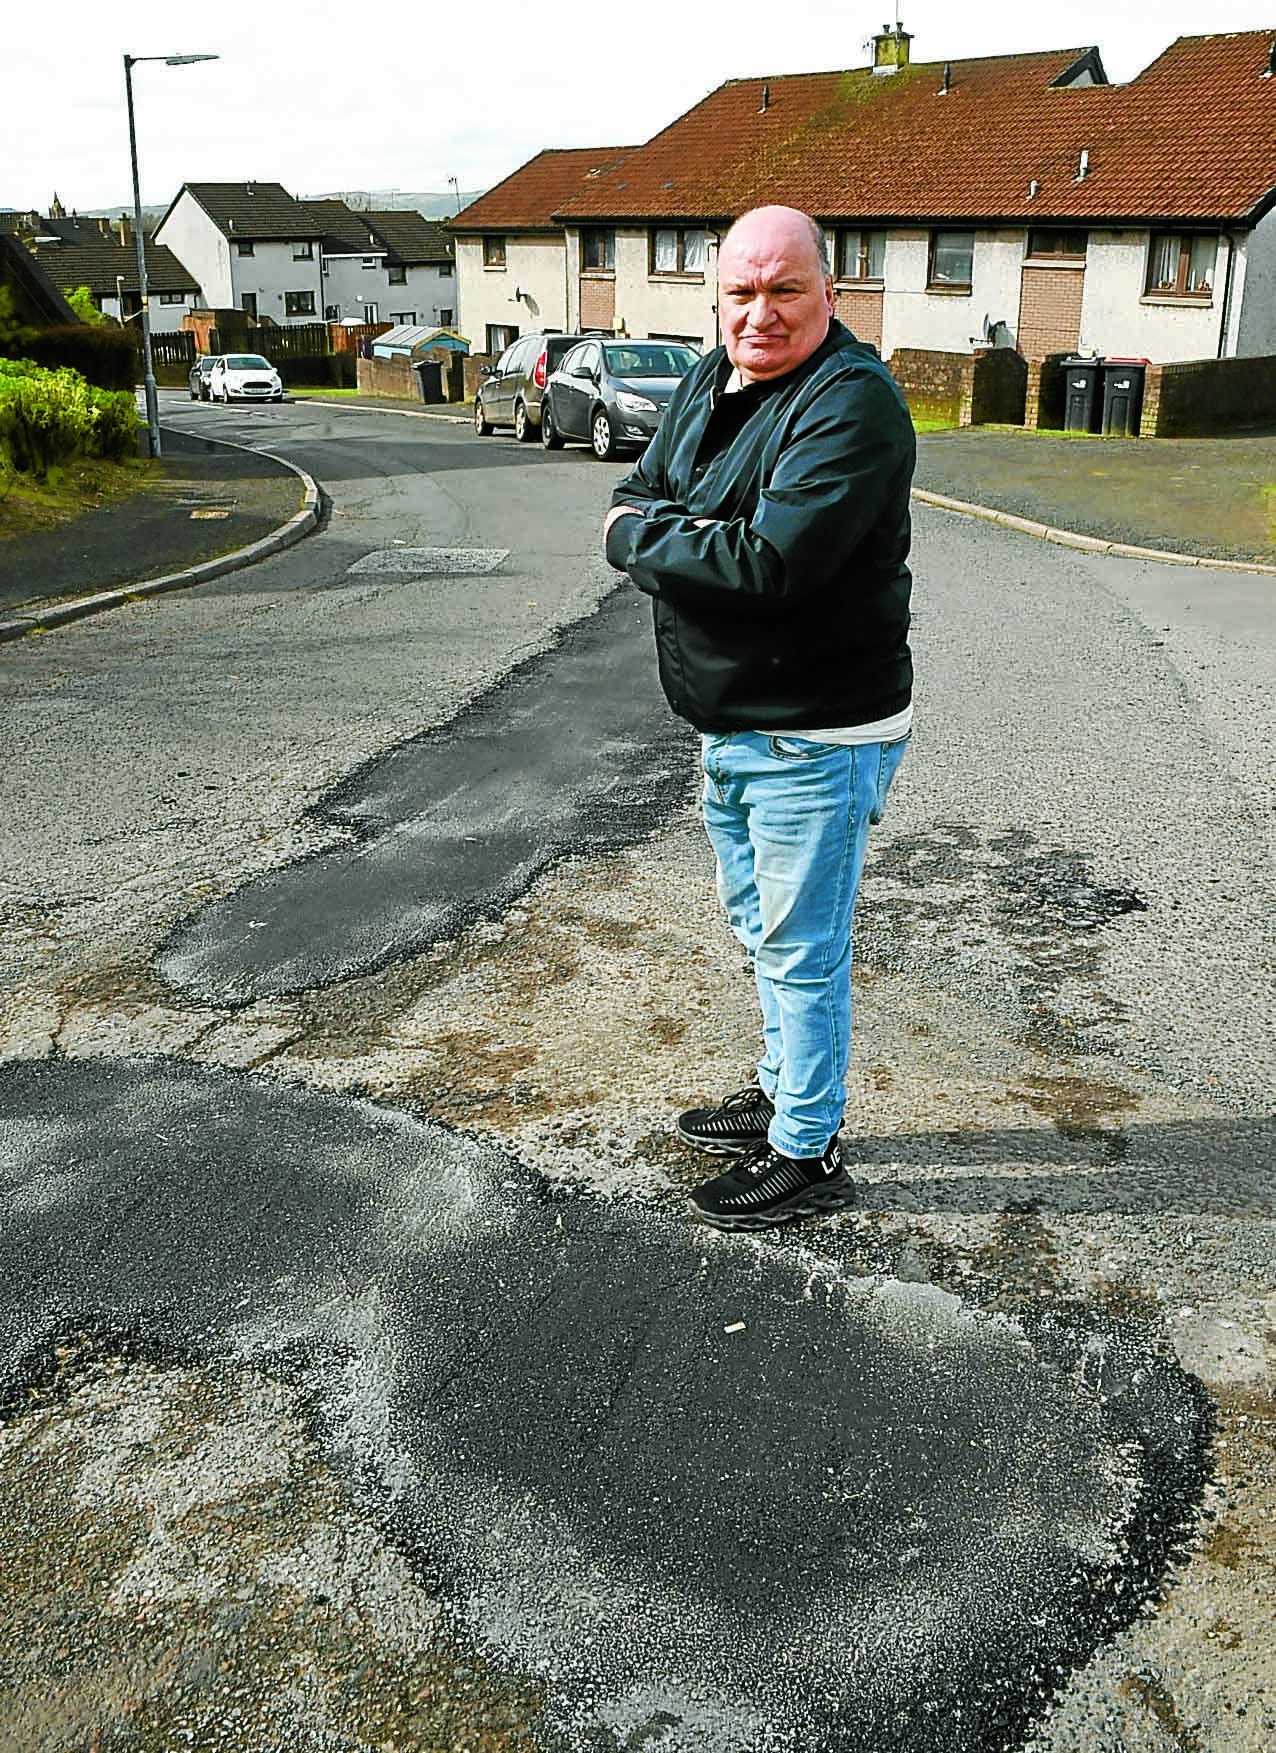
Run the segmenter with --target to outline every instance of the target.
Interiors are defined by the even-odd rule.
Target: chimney
[[[128,220],[126,214],[121,214],[115,227],[121,247],[127,247],[129,243],[129,237]]]
[[[771,97],[769,84],[764,84],[762,88],[760,109],[758,113],[763,114],[769,110]]]
[[[938,90],[937,95],[946,95],[952,90],[952,62],[945,62],[943,70],[941,86]]]
[[[1089,154],[1088,149],[1082,149],[1079,156],[1078,173],[1074,180],[1079,183],[1085,179],[1089,171]]]
[[[892,75],[909,64],[909,45],[912,39],[897,19],[893,28],[888,24],[884,24],[881,32],[873,38],[874,56],[872,71],[873,75]]]

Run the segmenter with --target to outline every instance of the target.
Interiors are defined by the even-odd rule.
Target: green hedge
[[[87,382],[81,374],[68,368],[49,370],[27,360],[0,360],[0,470],[28,474],[45,481],[55,469],[82,456],[118,460],[137,455],[137,414],[132,390],[102,390]]]
[[[140,379],[137,347],[133,335],[128,330],[112,326],[68,325],[34,331],[25,338],[22,352],[25,357],[50,369],[71,368],[99,390],[130,390]]]

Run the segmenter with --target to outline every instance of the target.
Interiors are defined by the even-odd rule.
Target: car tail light
[[[546,383],[547,371],[547,349],[543,348],[538,356],[534,370],[533,379],[537,387],[543,389]]]

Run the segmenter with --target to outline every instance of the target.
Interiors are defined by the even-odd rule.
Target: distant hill
[[[429,219],[456,215],[458,205],[462,208],[478,198],[485,190],[462,191],[457,195],[451,192],[409,191],[397,189],[382,190],[337,190],[301,197],[305,199],[343,199],[353,210],[369,210],[415,209]]]

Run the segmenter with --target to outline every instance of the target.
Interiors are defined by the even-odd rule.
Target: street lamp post
[[[123,55],[126,90],[134,203],[134,217],[143,343],[144,390],[151,457],[158,458],[161,454],[157,391],[154,375],[147,289],[144,239],[132,85],[132,67],[142,61],[162,61],[171,66],[218,59],[216,54],[200,54],[157,56],[129,56]]]

